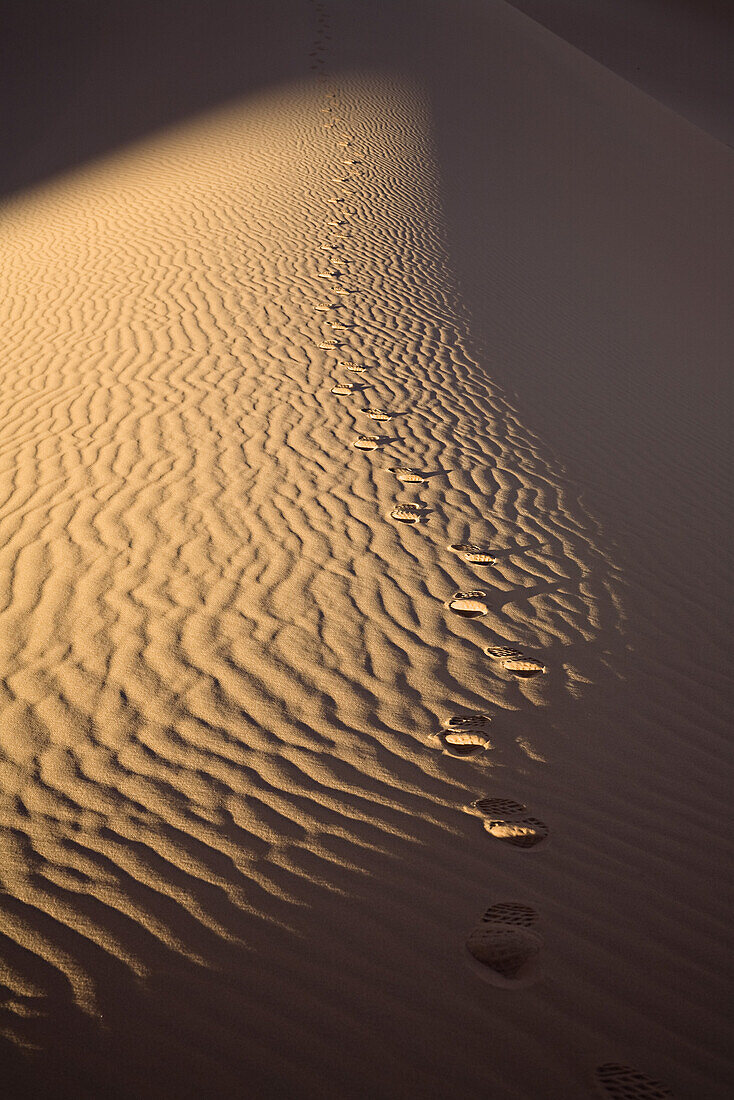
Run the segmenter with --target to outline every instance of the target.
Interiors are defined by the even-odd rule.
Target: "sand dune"
[[[496,1098],[665,1095],[728,1096],[732,1068],[723,1023],[726,918],[719,894],[727,797],[721,615],[729,575],[714,539],[729,483],[708,458],[722,447],[723,408],[698,423],[711,395],[683,400],[692,349],[703,378],[713,377],[729,332],[722,321],[704,361],[700,318],[681,357],[637,363],[634,388],[644,439],[631,430],[608,360],[561,363],[563,347],[598,350],[610,336],[573,279],[540,267],[555,199],[541,170],[524,188],[510,186],[474,126],[496,137],[509,117],[525,157],[533,146],[511,100],[525,97],[524,58],[558,111],[585,81],[598,100],[577,122],[580,174],[590,171],[589,134],[604,119],[599,145],[609,163],[627,155],[635,178],[643,130],[664,167],[695,151],[708,170],[709,207],[696,214],[674,186],[665,199],[686,240],[711,247],[710,227],[726,204],[724,151],[644,98],[632,104],[620,81],[501,3],[432,10],[432,21],[403,1],[389,10],[356,3],[302,5],[286,51],[302,65],[233,102],[8,199],[2,214],[1,537],[3,1042],[10,1095],[444,1097],[466,1091]],[[633,179],[618,223],[631,233],[648,216],[644,273],[661,272],[625,320],[644,348],[671,299],[668,246],[656,233],[655,186]],[[575,205],[598,280],[626,264],[627,237],[608,220],[591,234],[596,174]],[[465,101],[486,76],[473,51],[494,57],[509,99]],[[676,293],[703,302],[702,267],[673,267]],[[568,163],[552,129],[540,162]],[[559,221],[554,260],[565,255],[567,223]],[[687,508],[686,532],[670,509],[675,498]],[[692,460],[671,468],[676,449]]]

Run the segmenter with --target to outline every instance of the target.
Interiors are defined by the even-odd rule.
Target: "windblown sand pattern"
[[[555,550],[552,575],[537,554],[524,555],[506,576],[542,586],[537,595],[488,614],[494,632],[523,628],[536,647],[551,636],[581,639],[609,603],[603,584],[578,586],[589,549],[588,520],[571,506],[544,460],[542,476],[527,470],[514,445],[521,431],[502,399],[463,381],[468,353],[445,305],[442,245],[425,212],[438,203],[416,90],[357,86],[344,92],[360,143],[395,150],[392,160],[373,163],[353,200],[361,221],[351,246],[362,331],[343,338],[357,357],[368,343],[377,363],[379,398],[400,407],[420,397],[441,414],[416,420],[390,447],[390,458],[454,471],[434,507],[444,522],[421,552],[426,568],[415,572],[416,551],[385,520],[391,489],[373,480],[361,457],[344,463],[352,415],[313,396],[329,377],[309,303],[318,295],[317,240],[327,214],[321,176],[334,154],[317,132],[317,99],[302,88],[221,114],[82,171],[10,204],[4,214],[2,419],[6,493],[2,511],[4,739],[4,909],[19,952],[9,986],[20,1003],[48,1000],[53,973],[63,977],[69,1005],[95,1018],[110,997],[110,970],[143,981],[179,957],[201,967],[252,939],[252,923],[289,925],[312,890],[331,889],[396,832],[414,839],[420,800],[459,801],[460,791],[424,743],[447,699],[470,708],[488,700],[505,707],[504,689],[482,674],[481,650],[467,652],[464,628],[446,623],[438,594],[450,583],[451,563],[437,559],[453,514],[482,510],[488,492],[495,495],[492,525],[502,536],[527,532]],[[409,329],[391,334],[388,323],[410,301]],[[554,504],[542,515],[522,505],[541,498]],[[475,440],[481,439],[491,462],[478,468]],[[305,142],[315,147],[306,178],[301,171]],[[22,1036],[30,1027],[21,1013],[12,1028]]]
[[[315,48],[304,42],[304,63],[320,78],[259,94],[61,178],[5,204],[1,277],[0,415],[4,490],[0,511],[2,741],[3,1035],[10,1051],[53,1075],[63,1065],[81,1095],[233,1095],[398,1096],[409,1072],[415,1097],[435,1096],[437,1079],[462,1092],[507,1097],[535,1094],[539,1079],[569,1098],[582,1096],[582,1072],[558,1062],[558,1044],[579,1015],[586,1049],[604,1049],[609,1028],[586,1011],[605,979],[601,917],[575,933],[592,941],[585,971],[561,948],[548,963],[556,994],[499,1008],[463,964],[467,920],[487,877],[523,899],[470,932],[473,956],[510,981],[543,947],[545,959],[577,916],[551,885],[566,873],[584,881],[579,849],[554,841],[554,878],[507,844],[491,844],[459,811],[474,789],[495,815],[546,777],[558,701],[584,711],[590,648],[600,641],[613,675],[624,611],[618,565],[576,487],[498,385],[476,344],[453,277],[428,100],[418,82],[386,72],[326,77],[325,57],[340,57],[331,13],[315,4]],[[363,455],[357,443],[364,419],[339,375],[368,368],[375,409],[420,409]],[[474,622],[446,609],[446,593],[474,594],[475,572],[445,546],[470,538],[485,540],[498,555]],[[482,647],[507,643],[553,653],[552,674],[523,681],[494,675]],[[401,485],[378,469],[421,470],[430,523],[391,523]],[[438,736],[466,754],[435,751],[435,730],[450,712],[493,714],[491,738],[459,724]],[[343,265],[320,247],[348,219]],[[324,311],[347,300],[350,327],[324,330]],[[544,941],[527,925],[539,890],[544,893]],[[536,1055],[522,1083],[511,1078],[529,1043]],[[338,195],[347,150],[361,168]],[[491,1065],[477,1055],[490,1031],[498,1054]],[[503,768],[501,806],[490,780],[494,766]]]

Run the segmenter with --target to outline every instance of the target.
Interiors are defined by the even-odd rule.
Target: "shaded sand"
[[[733,1072],[725,1025],[727,804],[724,600],[730,590],[725,531],[726,380],[732,348],[725,309],[732,170],[727,151],[503,3],[425,8],[401,2],[303,6],[287,41],[309,23],[298,80],[274,67],[269,87],[10,199],[3,205],[0,357],[2,777],[3,1063],[9,1095],[139,1096],[588,1097],[613,1065],[669,1085],[678,1098],[729,1096]],[[506,903],[542,914],[542,964],[533,982],[503,989],[478,978],[465,944],[484,911],[507,925]],[[464,759],[442,751],[438,732],[451,717],[491,711],[491,747]],[[544,664],[546,674],[521,681],[493,667],[485,646],[509,646]],[[527,852],[482,824],[527,816],[551,837]],[[371,406],[399,411],[377,451],[354,450]],[[487,613],[472,622],[446,610],[452,592],[483,590]],[[322,281],[327,233],[340,231],[345,276]],[[446,548],[465,541],[491,545],[495,566],[472,565]],[[315,305],[340,302],[339,349],[317,347],[335,338]],[[419,525],[390,522],[391,509],[417,501],[430,511]],[[357,160],[337,221],[333,202],[344,160]],[[332,397],[331,386],[357,376],[369,393]],[[423,470],[424,482],[401,486],[394,467]],[[329,90],[339,128],[323,125]]]
[[[555,0],[506,0],[511,4],[619,75],[730,146],[734,146],[734,67],[732,63],[732,44],[734,40],[734,9],[728,0]]]

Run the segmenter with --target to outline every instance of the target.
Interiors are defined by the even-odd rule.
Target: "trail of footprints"
[[[540,916],[531,906],[519,901],[504,901],[491,904],[465,941],[471,963],[491,984],[504,988],[523,988],[533,982],[544,940],[536,928]],[[336,367],[340,374],[356,376],[371,373],[366,363],[341,358],[342,335],[354,330],[356,317],[344,313],[345,301],[353,291],[345,281],[347,264],[338,251],[350,238],[344,230],[347,217],[326,221],[325,230],[331,232],[331,239],[319,247],[329,258],[329,268],[317,271],[315,276],[326,283],[331,296],[314,304],[313,309],[324,318],[324,336],[317,348],[337,355]],[[488,836],[523,851],[533,849],[548,838],[548,827],[523,803],[503,797],[479,797],[465,810],[479,818]],[[433,739],[443,752],[455,757],[474,757],[491,748],[490,713],[473,713],[448,716]],[[653,1100],[672,1095],[665,1086],[630,1067],[609,1062],[596,1068],[595,1084],[605,1094],[621,1100]],[[341,115],[337,92],[327,91],[322,109],[325,130],[334,131],[337,162],[331,182],[336,188],[354,182],[351,170],[361,162],[352,154],[356,142],[349,132],[348,120]],[[548,669],[541,661],[507,644],[491,644],[482,648],[493,670],[522,680],[544,675]],[[486,589],[458,590],[444,603],[447,612],[465,618],[478,619],[487,614]],[[478,541],[448,544],[447,550],[468,564],[485,569],[498,563],[491,544]],[[314,3],[319,31],[311,66],[319,80],[326,82],[325,56],[329,22],[325,4]],[[429,520],[430,508],[418,500],[395,502],[387,517],[400,524],[417,526]],[[360,401],[368,384],[341,376],[330,389],[333,396]],[[392,441],[389,435],[360,432],[350,445],[362,452],[378,451]],[[421,486],[428,480],[421,469],[403,466],[387,466],[401,486]],[[390,409],[364,404],[356,409],[376,424],[387,424],[396,416]],[[340,208],[349,196],[344,192],[327,196],[326,203]]]

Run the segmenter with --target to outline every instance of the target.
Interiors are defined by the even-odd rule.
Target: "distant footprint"
[[[389,467],[390,472],[393,472],[400,483],[423,483],[425,479],[421,473],[416,468],[402,467]]]
[[[489,607],[481,600],[487,593],[482,590],[473,590],[471,591],[457,591],[444,605],[449,609],[464,618],[476,618],[488,614]]]
[[[372,420],[380,422],[387,422],[393,419],[393,415],[384,410],[373,407],[369,407],[363,410]]]
[[[366,373],[368,369],[365,365],[349,361],[337,363],[338,367],[342,368],[353,373],[359,374]]]
[[[318,343],[318,348],[322,350],[333,350],[337,349],[341,346],[341,342],[337,340],[325,340]]]
[[[514,901],[490,906],[481,921],[467,938],[466,945],[471,957],[487,969],[482,975],[505,988],[529,985],[536,974],[534,965],[543,945],[543,938],[530,927],[539,919],[537,913],[529,906]]]
[[[615,1063],[606,1063],[596,1068],[596,1080],[604,1094],[618,1100],[667,1100],[674,1095],[667,1086],[628,1066]]]

